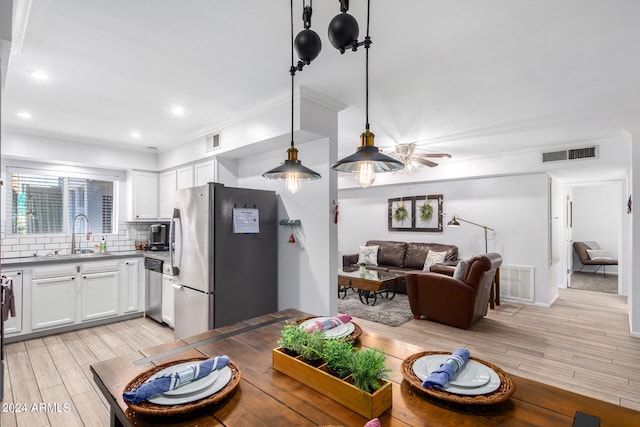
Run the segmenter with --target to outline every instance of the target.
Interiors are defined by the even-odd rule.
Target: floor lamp
[[[451,227],[459,227],[461,223],[457,222],[460,221],[474,225],[480,227],[484,229],[485,247],[485,253],[488,253],[488,237],[487,233],[489,229],[490,230],[495,231],[495,230],[485,225],[481,225],[461,218],[455,215],[454,215],[451,221],[450,221],[446,224]]]

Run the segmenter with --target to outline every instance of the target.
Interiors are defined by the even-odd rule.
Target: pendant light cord
[[[365,100],[366,124],[365,129],[368,130],[370,129],[369,120],[369,55],[370,39],[369,32],[370,10],[370,0],[368,0],[367,5],[367,17],[366,30],[365,45],[364,45],[366,53],[365,58],[366,63],[365,66],[365,83],[366,87],[365,94]]]
[[[294,66],[294,51],[293,18],[293,0],[290,0],[290,10],[291,32],[291,64],[290,68],[291,80],[291,147],[294,147],[294,77],[296,69]]]

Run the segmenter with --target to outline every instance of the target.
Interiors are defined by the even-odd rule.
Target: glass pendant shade
[[[264,178],[280,180],[285,180],[285,188],[291,193],[295,193],[301,188],[301,181],[319,179],[321,178],[320,174],[302,165],[302,164],[297,158],[298,150],[292,146],[287,150],[288,158],[281,165],[266,172],[262,175]]]

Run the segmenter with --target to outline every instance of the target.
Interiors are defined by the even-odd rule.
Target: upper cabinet
[[[153,220],[158,218],[158,174],[154,172],[142,171],[133,170],[131,174],[131,220]]]
[[[216,168],[216,161],[213,159],[207,161],[199,163],[194,166],[195,186],[203,185],[209,182],[218,182],[218,178]]]
[[[191,165],[179,168],[176,170],[177,176],[177,189],[189,188],[194,186],[194,167]]]
[[[176,170],[173,170],[164,172],[159,175],[159,218],[169,219],[171,218],[175,202],[175,195],[177,187]]]

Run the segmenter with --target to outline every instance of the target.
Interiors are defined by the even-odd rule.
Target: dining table
[[[306,385],[272,368],[272,350],[277,347],[281,331],[285,323],[313,316],[291,308],[211,330],[203,333],[92,364],[90,368],[97,386],[109,405],[111,426],[269,426],[364,426],[368,419]],[[601,426],[629,426],[640,425],[640,412],[529,379],[509,374],[515,389],[506,401],[490,405],[460,405],[434,398],[408,382],[401,373],[402,361],[422,351],[450,351],[454,349],[431,348],[426,344],[420,346],[371,332],[361,327],[362,331],[354,347],[379,349],[385,352],[387,366],[391,371],[385,376],[392,384],[392,406],[378,417],[381,426],[454,426],[458,427],[507,426],[573,426],[577,414],[599,421]],[[241,378],[232,392],[213,404],[190,412],[167,415],[154,415],[142,414],[131,409],[122,398],[123,391],[132,379],[160,364],[219,355],[227,355],[241,373]]]

